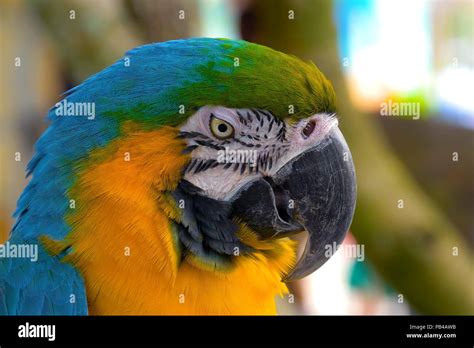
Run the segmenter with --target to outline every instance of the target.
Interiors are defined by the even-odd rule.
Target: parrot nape
[[[65,93],[62,100],[49,110],[50,125],[35,145],[35,153],[26,170],[31,179],[18,201],[8,246],[37,246],[38,260],[21,257],[0,258],[0,314],[16,315],[157,314],[276,314],[275,296],[288,293],[286,282],[308,276],[326,261],[325,246],[341,242],[350,225],[355,207],[356,186],[354,169],[350,151],[339,129],[335,109],[335,95],[332,86],[314,64],[260,45],[238,40],[195,38],[146,45],[129,51],[123,58]],[[305,231],[308,236],[304,253],[297,262],[296,242],[287,237]]]

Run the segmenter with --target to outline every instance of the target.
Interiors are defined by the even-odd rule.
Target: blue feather
[[[237,41],[225,41],[225,49],[223,41],[210,39],[189,39],[142,46],[125,53],[130,60],[128,67],[122,59],[62,95],[69,102],[93,102],[96,106],[96,116],[92,121],[85,117],[65,117],[57,115],[57,106],[50,109],[48,115],[50,125],[35,145],[35,154],[27,167],[27,176],[32,175],[31,180],[20,197],[14,215],[17,219],[10,236],[10,243],[38,245],[39,253],[37,262],[21,258],[0,258],[0,314],[19,315],[61,314],[66,315],[85,315],[88,311],[86,293],[83,278],[72,265],[61,262],[60,257],[48,255],[37,238],[44,235],[56,240],[62,240],[72,231],[65,218],[70,210],[68,192],[74,183],[80,163],[94,149],[103,147],[120,136],[121,116],[132,117],[137,114],[143,122],[152,121],[158,125],[162,121],[155,116],[176,114],[178,107],[171,97],[174,91],[192,83],[200,82],[203,78],[199,71],[200,67],[228,54],[229,47],[242,45]],[[71,295],[75,295],[75,303],[70,303]],[[217,70],[230,69],[217,66]]]

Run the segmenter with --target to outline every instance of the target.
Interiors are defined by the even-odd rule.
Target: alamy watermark
[[[412,117],[414,121],[420,118],[420,102],[395,102],[390,99],[389,100],[380,104],[380,116],[391,116],[408,117]]]
[[[332,257],[339,248],[343,254],[343,256],[349,258],[353,258],[362,263],[365,259],[365,248],[364,244],[337,244],[335,241],[331,244],[325,244],[325,257],[328,258]]]
[[[35,324],[31,324],[27,321],[24,325],[19,325],[18,330],[18,338],[46,338],[50,341],[55,341],[55,324],[45,324],[41,325]]]
[[[248,163],[250,167],[255,167],[257,164],[258,154],[258,150],[243,149],[233,150],[226,147],[225,146],[225,150],[218,150],[217,163]]]
[[[0,244],[0,258],[29,258],[31,262],[36,262],[38,259],[38,244],[13,244],[8,241],[3,244]]]
[[[80,116],[87,117],[87,119],[91,120],[95,119],[95,102],[68,102],[67,99],[63,99],[63,100],[55,104],[55,112],[57,116]]]

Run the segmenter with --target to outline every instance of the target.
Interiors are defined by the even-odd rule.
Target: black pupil
[[[227,125],[221,123],[221,124],[218,125],[218,128],[219,132],[224,133],[227,131]]]

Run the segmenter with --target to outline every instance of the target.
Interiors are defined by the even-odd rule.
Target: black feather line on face
[[[192,151],[198,147],[198,145],[191,145],[189,146],[188,146],[181,151],[182,154],[188,154],[192,152]]]
[[[194,174],[198,173],[200,172],[204,162],[203,161],[199,161],[197,166],[195,167]]]
[[[178,207],[183,207],[181,210],[180,218],[174,221],[173,229],[178,236],[184,253],[191,253],[197,257],[202,261],[216,267],[227,267],[232,264],[232,260],[237,249],[239,256],[254,250],[249,247],[241,243],[236,234],[237,230],[237,226],[232,220],[230,216],[231,210],[231,202],[215,200],[201,195],[201,190],[184,179],[178,185],[177,189],[171,193],[177,203]]]
[[[247,118],[248,122],[252,122],[253,120],[251,115],[250,112],[247,112]]]
[[[246,163],[242,163],[241,166],[240,173],[241,175],[245,172],[247,164]]]
[[[256,109],[252,109],[252,110],[255,114],[259,123],[259,126],[262,127],[263,127],[264,121],[265,121],[264,116],[265,116],[261,111],[261,110]]]
[[[273,118],[270,122],[268,130],[268,132],[270,132],[272,128],[274,123],[274,119]]]
[[[199,163],[196,167],[194,171],[194,174],[202,172],[207,170],[211,168],[214,168],[222,164],[213,159],[208,159],[210,160],[194,160],[191,162],[195,161]],[[185,170],[185,172],[191,172],[192,167],[196,164],[192,162],[190,168]]]
[[[195,140],[196,143],[200,145],[212,148],[216,150],[225,150],[225,147],[217,144],[211,141],[197,140]]]
[[[224,170],[232,169],[235,172],[239,171],[242,176],[246,171],[250,174],[257,173],[261,170],[270,170],[282,155],[280,151],[284,151],[290,147],[286,140],[286,123],[282,121],[266,110],[256,109],[249,109],[246,111],[236,110],[238,120],[242,125],[247,126],[250,132],[240,131],[238,137],[218,141],[204,134],[193,131],[183,131],[179,133],[178,137],[192,140],[193,143],[187,146],[182,152],[185,154],[190,153],[197,149],[201,146],[224,152],[226,149],[225,145],[236,143],[250,149],[255,148],[266,150],[259,153],[254,168],[245,163],[226,162],[222,163],[217,162],[216,159],[200,159],[196,158],[192,159],[184,169],[184,173],[201,173],[209,169],[215,168],[221,165]],[[282,144],[268,144],[269,141],[276,141]],[[243,137],[249,141],[242,141]],[[256,132],[264,132],[260,135]],[[266,142],[261,144],[262,139]]]
[[[284,122],[281,126],[279,132],[278,130],[277,139],[281,142],[287,141],[286,140],[286,125]]]
[[[239,120],[242,124],[247,125],[247,121],[246,120],[239,111],[236,111],[237,114],[239,118]]]
[[[243,141],[238,139],[234,139],[236,142],[246,147],[254,147],[254,144],[247,143]]]
[[[192,139],[197,137],[200,138],[206,139],[210,139],[209,137],[201,133],[197,132],[187,132],[183,131],[178,133],[177,138],[184,139]]]
[[[261,121],[261,116],[259,112],[257,111],[259,110],[254,109],[250,109],[251,111],[257,119],[257,121],[261,122],[259,121]]]
[[[260,112],[264,114],[265,115],[266,115],[268,121],[272,120],[276,117],[268,111],[266,110],[260,109]]]
[[[182,173],[191,173],[194,167],[194,173],[199,173],[204,171],[210,168],[214,168],[218,166],[220,163],[213,159],[207,160],[195,159],[191,159],[191,160],[184,169]]]
[[[198,161],[194,159],[192,159],[185,168],[184,171],[184,173],[190,172],[196,164]]]

